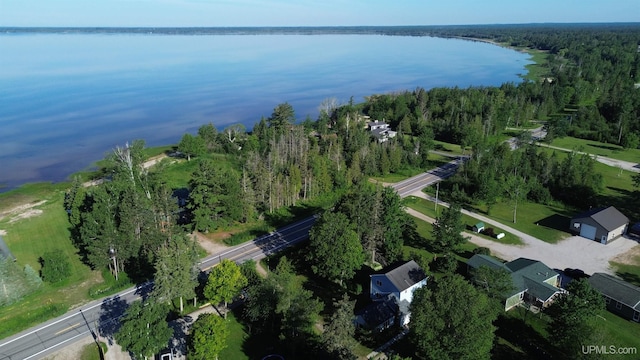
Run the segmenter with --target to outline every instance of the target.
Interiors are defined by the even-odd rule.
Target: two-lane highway
[[[453,175],[457,170],[460,164],[461,164],[468,158],[464,157],[459,157],[437,168],[428,171],[397,183],[390,185],[394,188],[401,198],[408,196],[412,193],[443,180]]]
[[[128,304],[140,298],[151,289],[153,283],[149,282],[134,288],[128,289],[108,298],[93,302],[57,318],[4,340],[0,344],[0,360],[16,360],[39,359],[69,344],[79,340],[91,334],[101,336],[112,334],[118,320],[124,312]],[[199,265],[201,270],[206,271],[217,264],[223,259],[229,259],[241,264],[249,259],[258,260],[307,239],[311,227],[317,218],[313,216],[284,227],[254,240],[228,249],[223,252],[204,258]]]

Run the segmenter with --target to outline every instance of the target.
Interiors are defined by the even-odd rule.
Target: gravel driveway
[[[465,232],[465,236],[470,236],[470,241],[477,245],[491,249],[492,254],[507,261],[522,257],[541,261],[551,268],[561,270],[568,268],[580,269],[589,275],[595,272],[616,273],[609,265],[609,261],[635,248],[639,244],[634,240],[622,237],[606,245],[577,236],[573,236],[553,244],[548,243],[503,224],[487,218],[482,215],[463,210],[464,213],[492,225],[497,226],[519,237],[524,245],[509,245],[485,239]],[[406,211],[413,216],[429,222],[434,222],[434,220],[412,209]],[[411,194],[426,199],[433,200],[427,195],[419,191]]]

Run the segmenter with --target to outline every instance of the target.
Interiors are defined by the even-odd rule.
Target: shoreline
[[[0,199],[6,198],[17,192],[23,191],[25,187],[50,187],[54,188],[59,186],[68,185],[72,182],[74,177],[79,176],[83,178],[83,182],[95,181],[95,179],[85,178],[86,174],[94,174],[97,170],[96,161],[85,168],[90,170],[81,170],[70,174],[63,180],[58,181],[54,180],[47,180],[27,182],[17,185],[0,184]],[[526,50],[509,46],[490,39],[456,36],[435,36],[428,34],[419,35],[419,36],[430,37],[435,37],[445,39],[453,39],[467,41],[480,42],[519,52],[528,54],[533,64],[524,65],[526,72],[517,76],[524,80],[531,80],[528,76],[531,72],[530,66],[541,65],[533,60],[533,54]],[[417,29],[428,29],[428,26],[406,27],[390,27],[353,27],[361,30],[355,33],[366,35],[373,34],[371,29],[404,30],[408,28]],[[63,30],[68,28],[21,28],[13,30],[20,31],[45,33],[53,31],[53,33],[66,34]],[[348,34],[349,28],[339,27],[328,27],[325,29],[332,29],[343,30],[346,32],[332,33],[330,34]],[[85,30],[81,33],[92,34],[94,29],[73,28],[79,31]],[[169,146],[176,146],[176,144],[169,144],[151,147],[154,148],[165,148]],[[384,33],[381,35],[393,36],[402,34],[388,33]],[[301,27],[295,29],[312,30],[316,28]],[[114,31],[121,30],[127,30],[122,28],[106,28]],[[0,30],[5,30],[9,28],[0,26]],[[292,31],[291,34],[298,30],[287,29],[283,29]],[[406,34],[403,36],[410,36],[410,34]]]

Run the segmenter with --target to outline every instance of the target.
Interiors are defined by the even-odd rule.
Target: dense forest
[[[155,276],[153,298],[165,304],[169,299],[216,298],[215,290],[209,295],[197,291],[196,246],[187,234],[193,231],[208,232],[273,219],[284,209],[323,200],[322,214],[313,230],[306,259],[313,275],[342,293],[353,294],[353,277],[363,263],[391,264],[407,257],[402,251],[403,241],[421,242],[413,223],[402,210],[400,199],[392,190],[371,185],[369,177],[426,169],[437,165],[426,158],[436,140],[457,144],[471,157],[442,188],[448,199],[465,204],[481,201],[489,210],[501,199],[514,204],[514,222],[518,201],[548,202],[557,201],[578,208],[596,206],[603,181],[589,156],[574,154],[561,158],[538,149],[526,135],[521,137],[516,151],[503,142],[506,128],[539,125],[548,128],[547,140],[568,135],[637,148],[640,142],[640,89],[633,85],[640,82],[640,28],[636,25],[606,25],[526,26],[409,28],[404,35],[458,37],[496,41],[510,46],[543,50],[547,53],[546,75],[541,79],[492,87],[413,89],[397,93],[371,95],[362,103],[339,104],[330,98],[321,104],[319,118],[300,121],[289,103],[276,105],[271,116],[258,120],[250,132],[242,124],[219,129],[212,123],[201,126],[196,134],[184,134],[173,155],[194,166],[181,188],[172,187],[166,175],[171,159],[150,168],[144,167],[144,141],[138,140],[117,149],[107,158],[99,177],[107,180],[87,188],[77,180],[68,192],[65,201],[74,241],[86,263],[97,269],[107,268],[140,281]],[[309,351],[344,359],[353,358],[353,331],[343,317],[354,309],[348,295],[321,302],[295,278],[291,264],[285,257],[265,280],[243,268],[250,295],[244,315],[254,334],[277,334],[274,339],[294,354]],[[441,281],[417,298],[421,301],[443,297],[442,292],[451,291],[463,298],[466,292],[478,298],[478,312],[486,314],[476,328],[491,330],[481,349],[490,350],[496,314],[488,311],[491,301],[480,291],[468,290],[466,281],[450,275],[452,286]],[[365,128],[369,119],[385,120],[397,131],[397,137],[381,143]],[[325,327],[343,335],[331,337],[329,329],[321,339],[312,337],[314,321],[322,315],[335,327]],[[411,336],[422,358],[434,357],[433,346]],[[336,247],[343,258],[329,261]],[[423,323],[417,321],[416,331],[429,332]],[[449,357],[471,358],[455,352]],[[149,353],[144,349],[135,352],[141,356]],[[473,353],[483,359],[490,354]],[[317,239],[333,239],[331,244]]]

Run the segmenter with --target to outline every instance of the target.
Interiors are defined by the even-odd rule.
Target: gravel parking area
[[[551,268],[561,270],[568,268],[580,269],[589,274],[600,272],[615,274],[608,261],[624,259],[627,252],[636,252],[638,248],[638,242],[632,239],[624,237],[617,239],[606,245],[577,236],[573,236],[553,244],[548,243],[503,224],[498,223],[481,215],[462,211],[489,224],[500,227],[509,232],[521,238],[523,245],[509,245],[485,239],[471,234],[465,233],[473,244],[491,249],[492,254],[505,260],[510,261],[520,257],[528,258],[541,261]],[[412,215],[428,222],[433,222],[434,220],[411,209],[406,210]],[[412,195],[426,197],[423,193],[416,192]]]

